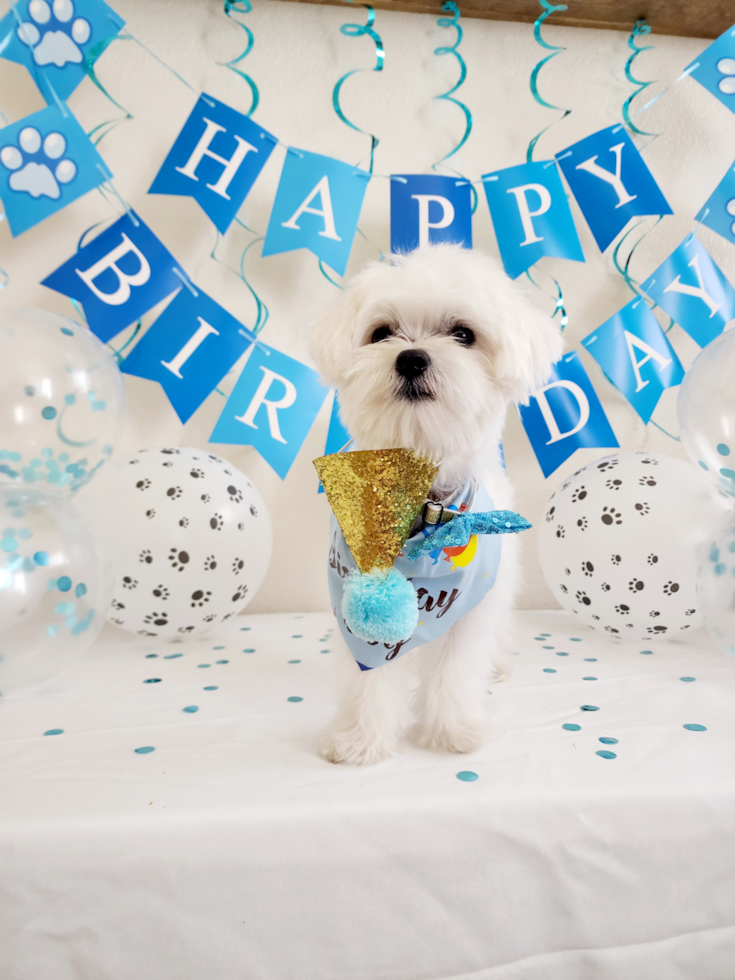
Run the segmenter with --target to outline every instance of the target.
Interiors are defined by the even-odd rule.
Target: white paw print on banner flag
[[[84,44],[91,38],[91,24],[82,17],[74,17],[75,11],[73,0],[54,0],[51,6],[44,0],[31,0],[28,6],[28,14],[30,20],[22,22],[17,30],[19,40],[32,48],[34,62],[40,66],[53,64],[60,68],[69,63],[82,63],[83,53],[79,46]]]
[[[77,172],[76,164],[70,159],[63,158],[66,148],[66,140],[60,132],[50,132],[43,140],[39,131],[33,127],[26,127],[19,133],[18,146],[5,146],[0,152],[0,161],[6,169],[12,171],[9,181],[9,187],[16,192],[25,192],[36,198],[43,196],[56,200],[60,197],[59,184],[67,184],[73,180]]]
[[[725,95],[735,95],[735,58],[731,57],[726,57],[720,59],[717,63],[717,69],[724,77],[719,80],[718,87],[721,93]]]

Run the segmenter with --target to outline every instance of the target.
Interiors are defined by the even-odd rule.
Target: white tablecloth
[[[513,676],[487,693],[489,743],[470,757],[439,756],[411,748],[395,760],[367,769],[334,767],[315,755],[316,737],[332,711],[329,615],[240,616],[212,636],[169,646],[108,631],[84,659],[44,686],[0,700],[0,978],[6,980],[415,980],[733,980],[735,971],[735,667],[700,634],[672,644],[615,646],[558,612],[521,614]],[[457,779],[460,770],[477,773],[475,782]]]

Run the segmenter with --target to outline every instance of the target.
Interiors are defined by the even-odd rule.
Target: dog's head
[[[340,304],[316,323],[311,336],[312,355],[324,381],[338,390],[344,423],[363,449],[405,447],[439,459],[473,454],[500,431],[508,402],[526,402],[530,394],[547,380],[551,366],[562,353],[561,333],[548,316],[534,309],[493,259],[455,245],[424,246],[409,255],[394,257],[390,263],[372,263],[349,285]]]

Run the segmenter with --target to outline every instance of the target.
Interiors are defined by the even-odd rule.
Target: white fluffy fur
[[[484,482],[497,508],[512,508],[512,491],[500,461],[498,448],[508,402],[524,402],[547,378],[563,347],[560,335],[550,318],[536,310],[492,258],[454,245],[435,245],[367,267],[348,287],[340,304],[313,326],[311,351],[324,381],[337,389],[344,423],[361,449],[409,448],[442,462],[434,487],[450,489],[473,478]],[[324,758],[336,763],[371,764],[394,754],[412,719],[411,690],[415,671],[422,679],[415,702],[415,744],[434,751],[467,752],[479,747],[483,736],[486,683],[493,671],[503,673],[503,652],[508,643],[517,574],[516,537],[506,536],[497,582],[482,602],[437,639],[380,668],[362,672],[344,643],[338,638],[341,682],[338,714],[320,747]],[[401,397],[395,362],[400,351],[421,348],[432,359],[424,380],[433,397],[410,402]],[[471,328],[477,339],[472,347],[461,346],[449,331],[459,323]],[[373,344],[370,335],[380,325],[391,325],[393,336]]]

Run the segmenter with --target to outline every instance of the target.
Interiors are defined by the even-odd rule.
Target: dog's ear
[[[311,325],[309,340],[310,353],[323,382],[332,387],[338,387],[343,377],[343,363],[346,355],[353,347],[357,321],[361,304],[360,291],[352,284],[344,293],[336,304]]]

